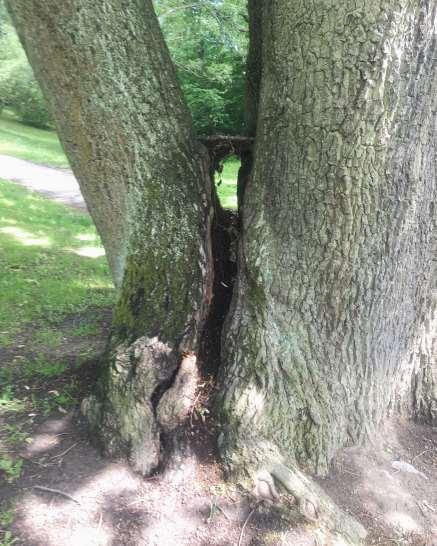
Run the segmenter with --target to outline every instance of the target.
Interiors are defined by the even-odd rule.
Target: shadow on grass
[[[24,327],[26,323],[37,321],[53,321],[68,313],[83,311],[89,306],[99,307],[113,305],[115,294],[102,245],[89,216],[64,206],[52,202],[10,182],[0,180],[0,306],[2,310],[0,317],[0,342],[5,341],[3,332],[16,332]]]

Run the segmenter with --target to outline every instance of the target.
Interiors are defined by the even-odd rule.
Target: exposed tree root
[[[258,495],[276,501],[281,500],[277,489],[282,488],[295,499],[294,505],[304,520],[315,525],[322,530],[335,536],[338,544],[358,545],[363,543],[367,533],[360,523],[344,512],[332,501],[316,483],[296,467],[290,467],[278,462],[273,462],[264,469],[258,472],[256,476],[256,486],[255,490]]]
[[[272,463],[268,470],[271,476],[288,492],[296,499],[299,512],[305,519],[327,529],[340,536],[347,543],[354,544],[361,544],[365,538],[367,533],[360,523],[344,512],[332,501],[316,483],[303,473],[296,467],[292,468],[279,463]]]
[[[94,437],[103,448],[104,452],[111,456],[127,456],[134,470],[144,475],[150,474],[160,463],[161,455],[160,436],[161,430],[156,416],[158,404],[164,394],[174,382],[179,368],[178,356],[176,351],[156,338],[143,337],[130,344],[121,344],[114,351],[95,396],[90,397],[82,402],[82,412],[87,418]],[[169,401],[168,406],[169,420],[171,411],[176,412]]]
[[[331,536],[329,544],[356,546],[363,543],[367,533],[363,526],[334,503],[328,495],[307,475],[296,466],[287,461],[287,465],[276,448],[269,442],[256,442],[247,440],[245,446],[231,452],[224,450],[224,462],[230,472],[243,479],[244,486],[248,486],[247,478],[255,481],[254,493],[261,500],[268,500],[274,502],[281,502],[280,490],[283,490],[291,499],[292,503],[305,521],[315,526],[325,536]]]

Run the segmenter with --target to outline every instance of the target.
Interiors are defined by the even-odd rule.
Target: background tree
[[[206,135],[219,133],[228,134],[238,134],[241,130],[244,117],[244,73],[248,36],[246,7],[244,0],[194,0],[188,3],[181,3],[174,0],[157,0],[155,4],[163,32],[172,56],[185,98],[192,114],[194,126],[197,133]],[[53,126],[44,98],[8,15],[2,0],[0,0],[0,52],[0,103],[14,111],[24,123],[45,128]]]
[[[246,158],[241,183],[238,272],[231,307],[225,324],[217,406],[221,424],[219,451],[228,470],[239,477],[248,475],[273,495],[279,483],[296,497],[301,511],[308,519],[326,523],[356,545],[364,530],[340,512],[303,471],[324,474],[337,448],[364,440],[390,411],[415,412],[431,421],[436,419],[435,304],[435,117],[436,107],[435,6],[424,0],[372,0],[360,9],[355,2],[324,0],[312,11],[298,1],[249,2],[251,39],[248,67],[248,131],[256,131],[254,154]],[[222,215],[213,190],[205,151],[197,141],[150,1],[105,0],[98,14],[92,1],[8,0],[14,21],[56,118],[60,134],[104,242],[115,277],[121,285],[112,335],[98,393],[84,405],[88,418],[109,453],[126,453],[136,469],[146,474],[161,461],[160,440],[177,437],[197,382],[200,337],[214,293],[213,264],[224,256],[214,244]]]
[[[244,101],[245,61],[248,39],[247,12],[244,0],[199,0],[184,4],[173,0],[157,0],[155,4],[160,23],[174,62],[184,95],[193,117],[194,128],[198,134],[241,134],[244,118]]]
[[[24,123],[38,127],[47,128],[52,126],[52,118],[48,111],[46,103],[39,86],[34,77],[32,69],[29,64],[25,53],[21,45],[2,1],[0,1],[0,111],[6,107],[12,109]]]

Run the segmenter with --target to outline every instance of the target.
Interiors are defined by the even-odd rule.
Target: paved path
[[[87,209],[78,184],[72,172],[65,169],[59,169],[36,164],[28,161],[4,155],[0,155],[0,178],[4,178],[18,183],[30,189],[40,193],[56,201],[83,210]]]

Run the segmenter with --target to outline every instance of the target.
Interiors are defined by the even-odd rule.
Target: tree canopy
[[[155,6],[164,35],[172,57],[183,92],[193,117],[194,128],[198,134],[205,135],[220,133],[237,134],[241,132],[244,116],[244,96],[245,60],[248,41],[248,27],[245,0],[194,0],[185,3],[174,0],[155,0]],[[2,0],[0,0],[0,107],[10,107],[26,123],[42,127],[51,126],[51,119],[46,104],[6,10]]]
[[[241,132],[244,116],[244,100],[245,62],[248,40],[248,27],[246,6],[244,0],[197,0],[187,3],[182,3],[176,0],[156,0],[155,5],[160,23],[174,63],[186,99],[193,116],[194,126],[198,134],[210,134],[217,133],[236,134]]]

